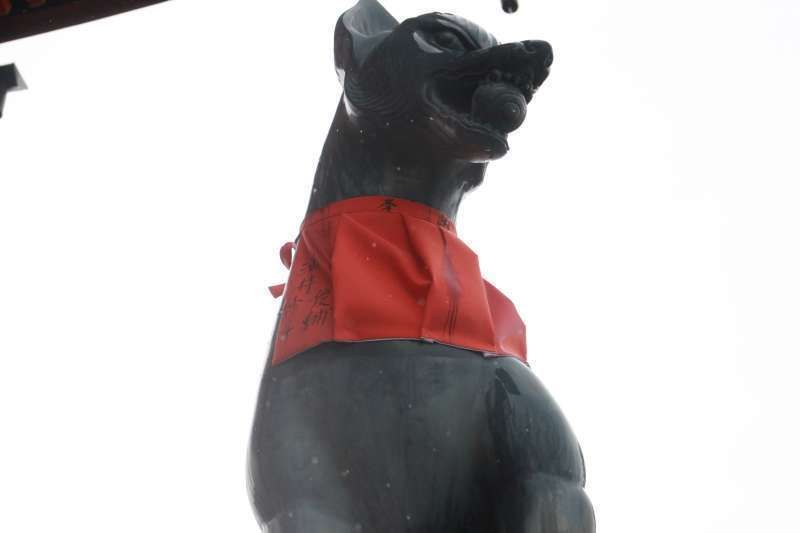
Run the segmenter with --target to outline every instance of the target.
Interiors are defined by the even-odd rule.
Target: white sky
[[[293,237],[303,215],[315,165],[340,93],[332,65],[332,32],[337,17],[350,1],[317,1],[295,11],[290,2],[236,1],[239,14],[227,14],[212,0],[177,0],[124,16],[0,46],[0,64],[16,61],[32,89],[9,95],[0,135],[0,529],[13,533],[60,531],[88,533],[256,531],[244,486],[246,445],[265,353],[278,306],[265,290],[285,277],[276,249]],[[800,286],[798,125],[800,121],[800,4],[789,0],[709,1],[584,0],[569,2],[523,0],[517,16],[504,15],[496,0],[384,0],[398,19],[433,10],[452,11],[477,21],[505,41],[539,37],[552,42],[557,60],[506,160],[491,165],[485,186],[465,200],[458,222],[461,236],[480,254],[484,275],[513,298],[528,326],[532,366],[558,400],[583,444],[600,533],[728,533],[796,530],[796,480],[800,477],[797,374],[800,369]]]

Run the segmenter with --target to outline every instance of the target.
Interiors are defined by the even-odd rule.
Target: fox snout
[[[506,134],[516,130],[524,121],[527,111],[527,104],[531,102],[534,94],[549,75],[549,68],[553,61],[553,49],[546,41],[534,40],[527,40],[477,50],[465,56],[455,64],[445,79],[451,80],[451,91],[473,91],[469,113],[477,120],[493,127],[501,133]],[[454,80],[457,87],[452,87]]]

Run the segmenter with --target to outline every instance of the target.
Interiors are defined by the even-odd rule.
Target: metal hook
[[[7,93],[11,91],[28,89],[18,70],[14,64],[10,64],[8,65],[0,66],[0,118],[2,118],[5,101]]]

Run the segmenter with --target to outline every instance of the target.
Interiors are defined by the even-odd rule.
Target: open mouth
[[[480,75],[463,75],[451,76],[443,75],[426,87],[425,95],[428,102],[437,112],[438,116],[451,126],[456,126],[471,132],[490,137],[507,148],[507,135],[519,127],[525,119],[528,104],[541,83],[536,83],[533,75],[505,72],[497,69],[493,69]]]

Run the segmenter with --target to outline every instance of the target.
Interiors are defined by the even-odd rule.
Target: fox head
[[[524,122],[528,105],[536,91],[547,77],[554,56],[548,42],[532,40],[502,44],[484,29],[465,19],[451,14],[429,13],[399,23],[375,0],[361,0],[339,18],[335,33],[335,65],[344,90],[344,102],[349,119],[370,127],[383,127],[396,143],[412,145],[455,159],[473,163],[484,163],[501,157],[509,151],[507,136]]]

